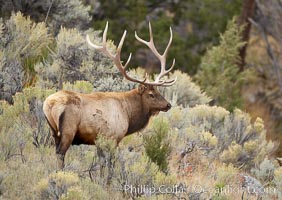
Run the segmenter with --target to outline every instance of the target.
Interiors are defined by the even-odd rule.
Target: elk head
[[[121,54],[121,50],[124,42],[127,31],[125,30],[119,44],[115,54],[111,53],[106,46],[106,39],[108,27],[108,21],[103,34],[102,42],[102,46],[96,45],[91,42],[88,35],[86,37],[88,44],[95,49],[100,51],[113,60],[114,63],[121,73],[127,80],[138,83],[140,84],[137,90],[141,96],[142,100],[144,106],[148,106],[149,111],[152,115],[156,114],[160,111],[167,111],[171,108],[171,104],[163,97],[157,89],[156,86],[171,86],[176,82],[177,78],[171,80],[167,80],[166,76],[173,68],[175,64],[175,59],[174,59],[170,68],[166,71],[166,57],[170,46],[172,42],[172,30],[170,27],[170,38],[167,46],[163,54],[160,54],[157,50],[154,43],[151,25],[149,22],[150,41],[146,41],[142,39],[138,36],[135,31],[135,38],[140,42],[144,44],[149,47],[149,48],[153,53],[159,60],[161,65],[161,69],[159,75],[154,79],[156,80],[152,82],[148,80],[148,76],[146,73],[143,80],[141,80],[131,77],[126,73],[126,69],[130,61],[132,53],[129,56],[127,62],[123,65],[120,59]]]
[[[140,84],[138,87],[138,92],[141,96],[143,104],[143,107],[148,107],[148,108],[150,115],[154,115],[159,113],[159,111],[164,111],[164,112],[168,111],[171,107],[171,105],[160,93],[156,88],[155,86],[149,85],[145,86],[147,85]]]

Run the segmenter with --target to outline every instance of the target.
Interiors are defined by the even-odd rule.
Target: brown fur
[[[43,106],[43,110],[50,126],[53,131],[56,144],[56,152],[58,156],[59,167],[63,168],[64,164],[64,156],[66,152],[71,144],[94,144],[98,134],[102,134],[107,137],[113,138],[119,143],[123,137],[143,129],[148,123],[150,117],[156,114],[160,111],[166,111],[170,109],[170,105],[153,86],[149,86],[139,85],[139,88],[126,92],[100,92],[89,94],[84,94],[68,91],[60,91],[49,96],[45,101]]]

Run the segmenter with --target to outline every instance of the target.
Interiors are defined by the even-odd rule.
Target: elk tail
[[[60,136],[62,132],[64,121],[65,115],[65,111],[63,111],[60,116],[59,118],[59,122],[58,126],[59,128],[58,132],[58,136]]]
[[[50,127],[53,132],[54,136],[58,131],[58,130],[55,122],[51,114],[51,109],[47,103],[45,102],[44,101],[43,110],[44,114],[47,121]]]

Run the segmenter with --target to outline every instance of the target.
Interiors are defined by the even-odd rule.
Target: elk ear
[[[139,94],[143,94],[143,93],[147,87],[145,85],[139,84],[138,89],[137,89]]]

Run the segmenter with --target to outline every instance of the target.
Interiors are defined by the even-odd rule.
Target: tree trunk
[[[243,24],[244,28],[242,32],[242,41],[247,43],[239,50],[240,59],[238,65],[239,69],[239,73],[240,72],[244,71],[245,63],[245,59],[247,46],[249,38],[251,28],[251,24],[249,20],[248,19],[253,17],[254,15],[256,1],[254,0],[244,0],[242,8],[241,14],[238,19],[238,25],[241,26],[242,26]]]

